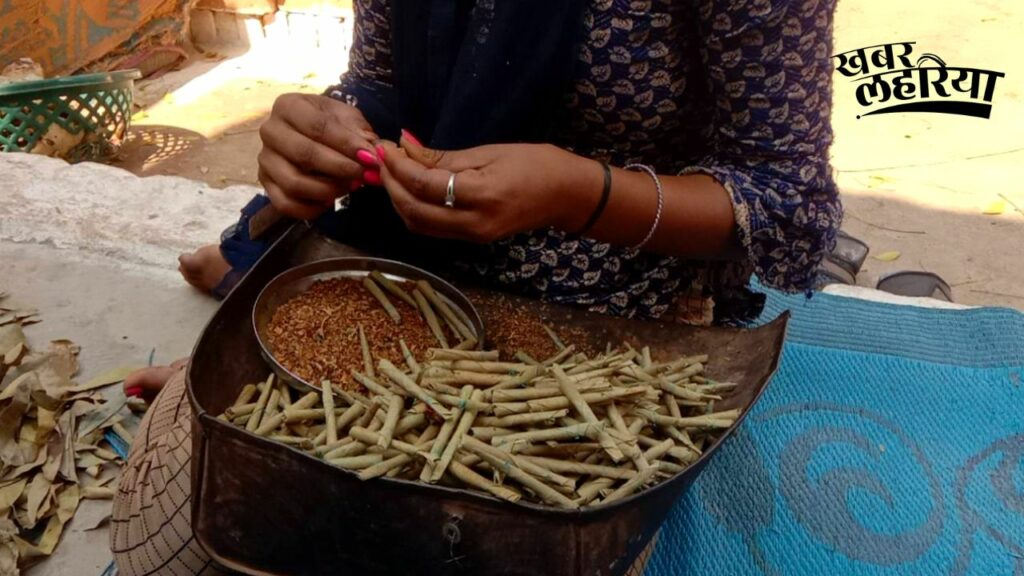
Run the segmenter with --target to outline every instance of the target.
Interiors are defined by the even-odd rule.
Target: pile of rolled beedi
[[[364,337],[362,345],[363,364],[350,372],[356,386],[320,381],[320,390],[299,395],[272,375],[260,384],[248,384],[220,418],[268,439],[305,451],[331,464],[357,472],[360,479],[395,477],[480,491],[508,501],[527,501],[570,509],[614,502],[670,478],[685,469],[739,417],[739,410],[716,410],[715,405],[736,386],[705,377],[706,354],[654,362],[648,348],[625,347],[589,356],[559,342],[560,352],[542,362],[520,353],[514,362],[501,361],[499,351],[431,347],[420,359],[407,352],[398,364],[386,358],[372,358]]]

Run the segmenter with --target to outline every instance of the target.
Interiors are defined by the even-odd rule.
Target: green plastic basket
[[[137,69],[14,83],[0,87],[0,152],[31,152],[62,158],[70,162],[107,159],[116,153],[127,134],[131,119],[134,80],[142,76]]]

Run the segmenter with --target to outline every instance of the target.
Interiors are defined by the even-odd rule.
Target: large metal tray
[[[730,428],[695,464],[669,481],[613,504],[571,511],[520,503],[512,504],[467,491],[389,479],[361,482],[356,476],[289,447],[265,440],[217,419],[245,384],[265,378],[268,372],[250,323],[252,307],[262,288],[284,269],[325,258],[356,255],[351,249],[332,242],[300,223],[286,232],[226,299],[197,342],[186,379],[193,413],[192,518],[196,538],[218,563],[242,573],[257,575],[337,574],[372,575],[484,574],[494,576],[622,574],[628,568],[661,526],[668,512],[736,427]],[[513,298],[518,305],[534,307],[551,321],[584,328],[595,343],[628,341],[650,346],[656,355],[667,356],[706,351],[712,354],[708,370],[720,380],[738,382],[737,391],[719,406],[724,409],[740,407],[745,417],[778,366],[787,320],[785,316],[757,329],[704,328],[617,319],[481,291],[470,292],[475,305],[481,311],[498,299]]]

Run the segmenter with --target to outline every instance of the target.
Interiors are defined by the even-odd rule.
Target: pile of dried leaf
[[[119,474],[124,448],[132,439],[120,422],[126,399],[104,401],[97,393],[98,389],[123,379],[123,372],[106,374],[82,385],[76,385],[72,379],[78,371],[78,346],[67,340],[52,341],[46,351],[31,350],[21,327],[40,320],[34,310],[20,310],[6,303],[0,291],[0,576],[7,576],[53,552],[67,523],[73,517],[82,498],[112,498],[111,481]]]

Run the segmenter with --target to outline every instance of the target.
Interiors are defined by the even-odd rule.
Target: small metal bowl
[[[363,278],[373,271],[378,271],[388,278],[398,281],[412,281],[425,280],[473,333],[480,347],[484,341],[484,327],[477,310],[464,294],[446,281],[422,269],[396,261],[366,257],[343,257],[317,261],[291,268],[276,277],[264,287],[256,300],[252,314],[252,321],[262,356],[281,380],[301,391],[320,390],[319,386],[309,383],[280,364],[275,357],[267,335],[269,325],[278,307],[309,288],[316,281],[340,277]]]

